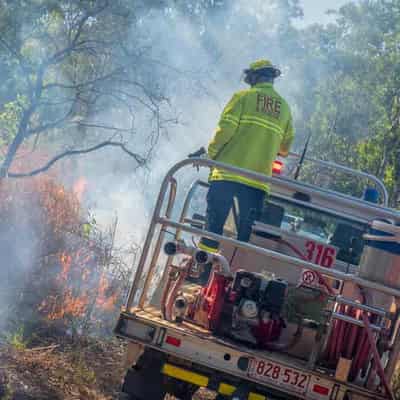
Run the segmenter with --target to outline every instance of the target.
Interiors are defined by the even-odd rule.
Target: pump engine
[[[324,313],[328,299],[327,288],[317,286],[309,287],[302,282],[294,286],[281,279],[245,270],[239,270],[233,274],[225,257],[218,254],[211,254],[190,246],[186,246],[183,242],[169,242],[163,247],[168,256],[182,254],[180,265],[169,265],[169,278],[165,286],[161,302],[163,315],[167,320],[177,322],[189,321],[212,331],[214,335],[232,339],[260,348],[278,351],[295,351],[298,356],[297,344],[302,340],[304,328],[312,331],[309,336],[324,328],[329,313]],[[205,279],[209,281],[203,287]],[[285,327],[285,335],[281,335]]]
[[[238,270],[233,279],[216,272],[213,273],[207,286],[202,289],[197,298],[188,311],[188,317],[213,331],[216,335],[233,338],[262,348],[268,347],[268,343],[278,340],[285,323],[281,315],[287,294],[287,283],[279,279],[268,279],[262,275],[242,270]]]

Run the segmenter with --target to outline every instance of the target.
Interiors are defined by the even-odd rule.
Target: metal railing
[[[172,213],[177,191],[177,183],[174,177],[175,173],[182,168],[190,165],[198,167],[218,167],[243,177],[265,183],[273,184],[279,179],[228,165],[207,159],[196,158],[183,160],[172,167],[167,173],[162,183],[160,191],[138,265],[133,283],[126,304],[127,309],[131,308],[139,289],[139,284],[141,280],[157,225],[160,225],[160,233],[157,240],[139,301],[139,306],[143,307],[145,300],[146,291],[154,273],[155,264],[160,252],[165,230],[169,227],[176,230],[176,235],[183,231],[189,233],[210,238],[222,243],[226,243],[279,261],[285,262],[299,269],[308,269],[342,281],[350,281],[360,286],[374,290],[396,297],[400,298],[400,291],[375,282],[369,281],[354,275],[341,272],[333,269],[329,269],[267,249],[209,232],[184,224],[182,220],[178,222],[171,220]],[[325,192],[348,201],[358,201],[346,195],[338,195],[334,192],[320,189],[307,189],[317,192]],[[162,208],[169,188],[169,198],[164,216],[161,215]],[[184,216],[190,202],[186,201],[183,207],[182,217]],[[364,202],[360,201],[364,206],[369,207]],[[301,183],[292,182],[293,186]],[[195,191],[195,184],[191,190]]]
[[[382,199],[382,205],[387,206],[389,198],[387,190],[384,184],[380,179],[373,175],[344,166],[332,162],[324,161],[312,158],[305,156],[304,160],[323,167],[330,169],[339,171],[358,177],[371,181],[375,184],[379,192]],[[301,155],[293,152],[288,155],[294,158],[301,159]]]
[[[247,178],[265,183],[285,185],[293,190],[298,186],[304,189],[299,182],[270,177],[228,165],[205,159],[186,159],[173,166],[167,173],[162,183],[143,248],[126,304],[127,312],[131,310],[137,297],[139,308],[143,309],[146,301],[146,295],[155,272],[166,230],[170,228],[175,229],[175,238],[179,238],[183,232],[205,237],[254,253],[285,263],[300,270],[308,269],[343,282],[352,282],[360,287],[380,292],[400,300],[400,290],[385,286],[379,283],[367,280],[353,274],[345,273],[334,269],[330,269],[296,258],[234,239],[216,234],[185,224],[185,218],[197,187],[201,186],[208,187],[207,183],[197,180],[190,189],[182,209],[179,222],[173,221],[172,216],[177,193],[177,182],[174,176],[176,172],[185,167],[191,166],[211,168],[218,167]],[[351,204],[356,203],[358,207],[363,207],[379,216],[386,215],[395,215],[397,219],[400,219],[399,215],[387,209],[374,205],[370,205],[363,201],[344,195],[339,195],[334,192],[307,186],[307,193],[323,193],[327,196],[335,196],[336,201]],[[375,314],[382,322],[371,326],[372,330],[378,334],[386,331],[385,322],[390,316],[387,312],[378,308],[361,304],[339,296],[335,296],[331,299],[339,304],[346,305]],[[400,339],[399,318],[397,318],[391,331],[391,354],[385,372],[389,380],[394,372],[397,360],[397,354],[400,354]],[[331,319],[338,319],[365,328],[364,322],[338,312],[332,312]],[[165,276],[171,257],[168,257],[162,274]],[[169,197],[166,202],[167,192]]]

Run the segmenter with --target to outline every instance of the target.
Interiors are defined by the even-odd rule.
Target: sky
[[[326,10],[331,9],[338,9],[343,5],[349,2],[349,0],[300,0],[303,6],[304,12],[304,24],[306,25],[317,22],[322,23],[326,23],[330,21],[330,17],[325,14]]]

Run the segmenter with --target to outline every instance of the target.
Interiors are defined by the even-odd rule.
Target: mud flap
[[[166,391],[164,383],[164,376],[160,373],[165,359],[161,353],[150,351],[146,351],[140,358],[135,366],[129,369],[125,377],[122,389],[122,392],[129,395],[136,400],[163,400],[166,394]]]

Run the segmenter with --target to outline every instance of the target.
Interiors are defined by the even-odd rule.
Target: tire
[[[198,387],[194,385],[171,378],[167,378],[165,382],[166,391],[170,395],[176,400],[192,400],[193,396],[198,389]]]
[[[136,400],[133,396],[127,393],[121,392],[119,394],[118,392],[117,400]]]
[[[138,400],[139,398],[137,397],[126,393],[120,392],[117,397],[116,400]],[[171,395],[167,394],[166,396],[165,394],[164,400],[180,400],[173,397]]]

